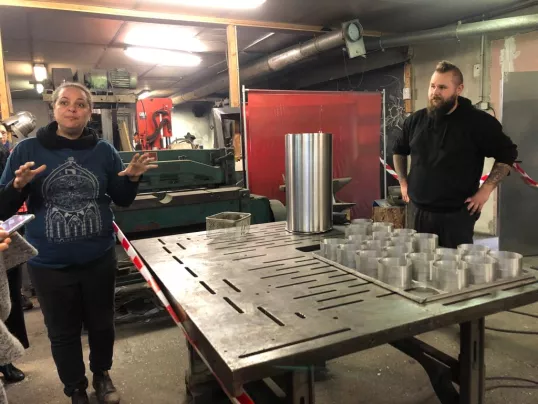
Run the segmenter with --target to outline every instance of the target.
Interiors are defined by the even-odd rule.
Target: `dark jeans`
[[[11,312],[5,323],[9,331],[20,341],[24,348],[28,348],[29,344],[25,322],[24,314],[22,304],[21,288],[22,286],[22,270],[21,265],[8,270],[7,272],[10,296],[11,304]]]
[[[87,329],[90,349],[90,370],[95,373],[109,370],[112,366],[113,350],[115,335],[114,318],[115,279],[117,267],[115,249],[111,248],[100,258],[83,265],[75,265],[60,269],[45,268],[28,265],[31,279],[43,313],[51,345],[52,353],[60,379],[65,386],[64,391],[67,396],[71,396],[76,388],[86,389],[88,385],[82,351],[81,334],[83,323]]]
[[[417,232],[424,233],[430,233],[437,234],[439,238],[439,247],[456,248],[461,244],[473,244],[474,226],[480,214],[471,215],[466,206],[462,209],[458,211],[449,213],[441,213],[426,211],[415,206],[414,224],[414,228]]]

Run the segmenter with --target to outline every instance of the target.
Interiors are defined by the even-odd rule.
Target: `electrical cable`
[[[538,315],[536,315],[529,313],[519,311],[515,310],[509,310],[508,312],[515,314],[526,316],[538,319]]]
[[[344,62],[344,65],[345,71],[349,86],[349,91],[352,91],[353,88],[351,82],[350,77],[348,71],[346,57],[346,53],[344,49],[342,49],[343,58]]]
[[[516,377],[490,377],[485,379],[487,380],[485,381],[517,381],[529,383],[533,384],[538,385],[538,381],[533,380],[529,379],[522,378]]]
[[[515,330],[505,329],[498,329],[500,328],[487,327],[486,325],[485,329],[488,330],[498,332],[511,334],[526,335],[538,335],[538,332],[534,331]]]
[[[538,335],[538,331],[515,330],[509,329],[503,329],[492,327],[485,326],[486,331],[487,330],[504,333],[522,335]],[[536,315],[529,313],[522,312],[515,310],[508,310],[509,313],[536,318],[538,319],[538,315]]]
[[[513,389],[538,389],[538,385],[534,386],[516,385],[499,385],[497,386],[492,386],[485,389],[486,392],[492,391],[498,389],[506,389],[504,388]]]

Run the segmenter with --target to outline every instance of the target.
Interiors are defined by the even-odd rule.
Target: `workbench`
[[[538,282],[536,278],[513,281],[503,285],[462,294],[423,305],[366,280],[353,270],[321,260],[312,253],[323,238],[342,236],[338,229],[323,235],[294,235],[286,232],[284,222],[251,226],[249,234],[240,238],[213,238],[204,232],[138,240],[132,244],[152,271],[180,317],[189,339],[229,396],[240,397],[246,391],[254,398],[258,389],[265,389],[255,403],[315,404],[313,365],[384,344],[390,344],[418,361],[426,371],[442,404],[484,404],[485,369],[484,364],[484,317],[538,301]],[[453,358],[414,337],[420,334],[456,324],[461,328],[460,358]],[[191,361],[196,362],[196,352]]]

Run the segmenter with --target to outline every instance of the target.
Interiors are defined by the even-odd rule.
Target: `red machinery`
[[[170,148],[172,133],[172,113],[173,107],[171,98],[146,98],[138,101],[136,105],[137,121],[138,132],[143,150],[165,149]]]

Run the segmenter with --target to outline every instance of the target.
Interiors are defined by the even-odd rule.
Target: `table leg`
[[[273,394],[265,394],[266,397],[272,396],[268,401],[260,400],[261,404],[266,402],[272,404],[276,403],[287,404],[315,404],[315,392],[314,385],[315,383],[314,366],[306,366],[304,367],[299,367],[271,378],[272,382],[278,386],[278,390],[271,386],[271,384],[267,384]],[[257,403],[256,398],[254,401]]]
[[[186,389],[189,399],[189,404],[212,404],[229,402],[229,401],[216,380],[201,358],[188,342],[186,342],[188,349],[188,367],[185,378]]]
[[[291,379],[291,390],[288,396],[291,400],[288,400],[288,404],[315,404],[314,372],[313,366],[307,368],[293,371],[290,375]]]
[[[483,404],[485,401],[484,397],[485,389],[485,362],[484,358],[485,338],[485,321],[482,317],[481,319],[461,324],[460,327],[460,356],[459,360],[460,364],[460,404]]]

